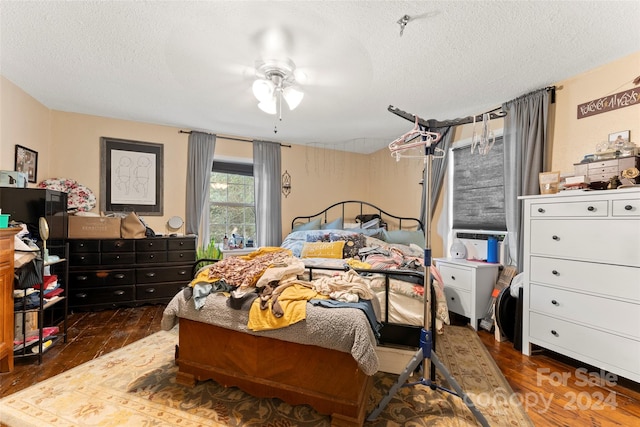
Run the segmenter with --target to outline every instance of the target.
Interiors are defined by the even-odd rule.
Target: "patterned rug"
[[[123,348],[93,360],[0,400],[0,422],[11,427],[39,426],[222,426],[303,427],[330,426],[330,419],[305,405],[291,406],[277,399],[256,399],[236,388],[226,389],[212,381],[200,382],[194,389],[175,384],[177,368],[173,361],[177,334],[172,331],[157,333]],[[476,404],[492,426],[533,426],[514,394],[474,331],[467,327],[447,326],[444,335],[438,337],[438,354],[452,376]],[[459,397],[440,391],[433,391],[422,384],[401,388],[374,422],[365,422],[365,426],[474,426],[478,423]],[[374,376],[375,386],[369,401],[370,413],[395,383],[397,375],[379,373]]]

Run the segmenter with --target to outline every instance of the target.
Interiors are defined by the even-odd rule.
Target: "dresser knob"
[[[80,298],[87,298],[87,294],[85,293],[80,293],[75,295],[77,296],[75,297]]]
[[[145,291],[147,293],[153,293],[155,292],[155,288],[146,288]]]
[[[591,206],[590,206],[586,209],[591,212],[595,211],[595,207]]]
[[[558,241],[560,240],[559,236],[555,235],[553,235],[552,238],[553,240]]]
[[[119,274],[114,275],[115,278],[118,279],[122,279],[126,276],[125,275],[121,273]]]
[[[451,276],[451,278],[452,280],[456,280],[455,276]]]
[[[187,271],[183,270],[179,271],[178,274],[179,276],[183,276],[187,274]]]
[[[114,291],[113,294],[117,296],[121,296],[126,292],[122,290],[116,290],[118,291]]]
[[[624,209],[628,211],[630,211],[634,208],[630,205],[625,205]]]
[[[560,304],[556,301],[558,300],[552,300],[551,303],[556,306],[557,306]]]
[[[84,281],[88,280],[88,276],[83,275],[81,276],[77,276],[77,280],[80,281]]]
[[[538,212],[540,213],[544,213],[546,211],[542,208],[538,208]]]
[[[552,274],[556,276],[559,276],[559,272],[556,270],[552,270]]]
[[[454,301],[455,301],[455,297],[451,297],[451,300]]]
[[[153,272],[148,272],[150,273],[146,273],[145,276],[150,278],[155,277],[155,273]]]
[[[551,330],[551,334],[557,337],[560,335],[556,332],[558,331],[552,330]]]
[[[121,247],[121,242],[119,241],[115,243],[115,247],[117,248]]]

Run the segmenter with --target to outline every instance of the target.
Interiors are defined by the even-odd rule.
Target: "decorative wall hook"
[[[285,170],[285,171],[282,175],[282,194],[285,195],[285,199],[291,192],[291,177],[289,173]]]

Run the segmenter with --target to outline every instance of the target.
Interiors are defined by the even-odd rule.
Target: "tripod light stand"
[[[425,165],[425,176],[426,196],[424,201],[425,223],[424,280],[424,326],[421,331],[420,346],[393,386],[367,418],[368,421],[374,421],[401,387],[420,385],[428,386],[432,390],[441,390],[461,398],[482,426],[489,426],[487,421],[439,359],[436,353],[432,351],[432,333],[431,304],[433,300],[431,295],[432,279],[430,270],[432,258],[431,253],[431,199],[432,163],[436,150],[436,146],[442,135],[419,130],[418,125],[418,118],[416,115],[416,127],[393,142],[388,147],[398,162],[402,156],[402,151],[421,146],[425,147],[424,159]],[[454,391],[435,384],[435,368],[442,374]],[[411,383],[406,383],[407,379],[422,363],[422,376],[418,381]],[[421,139],[417,142],[409,142],[417,137]],[[430,372],[430,378],[425,378],[426,372]],[[433,368],[429,363],[433,363]]]

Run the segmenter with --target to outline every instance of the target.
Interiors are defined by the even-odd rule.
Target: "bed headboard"
[[[344,222],[352,222],[362,224],[371,219],[380,218],[380,224],[389,230],[423,230],[423,225],[419,218],[398,216],[391,214],[384,210],[368,202],[350,200],[338,202],[315,214],[307,216],[298,216],[293,219],[291,224],[292,230],[295,225],[320,219],[322,224],[328,223],[338,218],[342,218]]]

